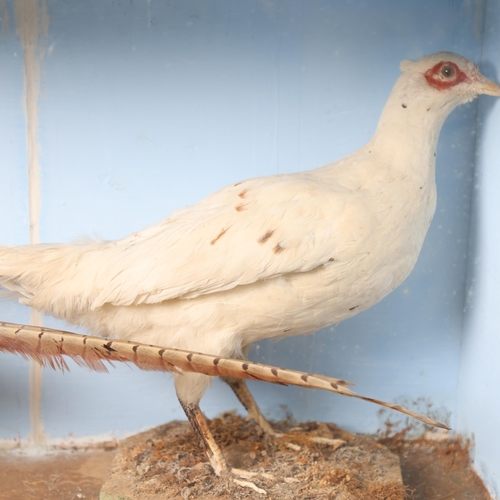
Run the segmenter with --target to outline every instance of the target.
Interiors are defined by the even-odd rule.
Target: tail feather
[[[100,337],[80,335],[59,330],[0,322],[0,350],[17,354],[55,369],[67,370],[68,366],[63,357],[68,356],[81,366],[86,366],[97,371],[107,371],[106,363],[121,362],[132,363],[144,370],[168,371],[173,373],[194,372],[212,376],[225,376],[325,390],[346,396],[357,398],[389,408],[410,416],[429,425],[445,429],[450,429],[445,425],[401,406],[356,394],[348,386],[352,384],[344,380],[292,370],[284,369],[243,360],[223,358],[205,354],[120,340],[111,340]]]
[[[95,277],[102,268],[102,262],[98,260],[99,251],[106,247],[106,243],[92,241],[80,244],[65,244],[57,245],[43,244],[19,246],[0,246],[0,286],[16,295],[20,302],[58,317],[65,318],[70,314],[88,310],[91,299],[88,289],[92,289]]]

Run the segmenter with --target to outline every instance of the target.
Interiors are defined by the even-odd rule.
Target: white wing
[[[191,207],[175,212],[158,224],[119,241],[109,244],[101,257],[106,264],[95,277],[94,289],[99,291],[92,301],[92,309],[108,303],[119,305],[154,303],[176,298],[191,298],[204,294],[216,292],[293,272],[305,272],[332,261],[336,257],[333,236],[344,209],[344,199],[309,173],[253,179],[224,188]]]
[[[151,304],[173,299],[186,299],[217,292],[291,273],[307,272],[320,266],[334,263],[337,253],[349,258],[350,250],[354,250],[353,258],[360,258],[355,249],[377,227],[376,216],[359,185],[350,183],[348,174],[344,170],[342,186],[335,179],[331,174],[322,175],[322,168],[309,172],[252,179],[226,187],[191,207],[175,212],[159,223],[121,240],[110,242],[92,242],[68,245],[30,245],[18,247],[0,246],[0,285],[23,296],[22,302],[61,317],[111,304],[116,305]]]

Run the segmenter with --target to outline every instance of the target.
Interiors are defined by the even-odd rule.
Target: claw
[[[277,478],[272,474],[264,472],[253,472],[234,468],[230,470],[234,474],[244,478],[247,479],[259,476],[264,478],[267,479],[275,480]]]
[[[240,469],[232,468],[231,472],[233,476],[237,476],[244,478],[243,480],[238,479],[234,477],[232,479],[232,481],[240,486],[249,488],[263,495],[267,495],[266,490],[260,488],[250,481],[246,480],[259,476],[268,479],[274,480],[276,479],[274,475],[269,473],[261,472],[252,472]]]
[[[232,478],[232,481],[236,484],[243,487],[249,488],[260,494],[265,495],[266,497],[267,493],[265,490],[258,487],[253,483],[249,481],[236,479],[237,478]]]

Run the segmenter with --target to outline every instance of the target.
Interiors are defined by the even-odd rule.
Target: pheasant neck
[[[438,105],[434,95],[427,92],[416,92],[414,82],[408,82],[405,78],[401,77],[396,84],[388,100],[380,118],[375,134],[367,146],[371,150],[381,159],[384,164],[402,172],[407,175],[425,175],[434,171],[436,148],[441,128],[447,116],[459,103],[450,100],[443,105],[442,98]]]

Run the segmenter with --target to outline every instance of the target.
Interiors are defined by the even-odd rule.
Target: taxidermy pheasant
[[[159,345],[142,367],[173,370],[178,399],[200,437],[216,474],[230,472],[198,406],[212,375],[221,375],[256,421],[267,433],[273,430],[259,410],[241,377],[308,386],[309,375],[244,362],[248,346],[262,339],[307,334],[339,322],[371,307],[402,283],[414,267],[436,207],[435,163],[436,147],[441,127],[451,110],[483,93],[500,97],[500,86],[483,77],[474,63],[457,54],[441,52],[414,60],[403,60],[400,75],[385,106],[373,138],[359,150],[327,166],[312,171],[252,179],[230,185],[190,207],[175,212],[161,222],[118,241],[98,241],[79,244],[46,244],[14,247],[0,246],[0,285],[18,294],[22,303],[85,328],[101,336],[132,341],[128,343],[54,333],[47,330],[20,329],[4,324],[1,348],[60,363],[59,353],[77,356],[84,363],[97,366],[100,358],[127,359],[141,366],[140,356],[146,356],[147,344]],[[337,392],[353,395],[344,382],[319,376],[314,380],[336,385]]]

